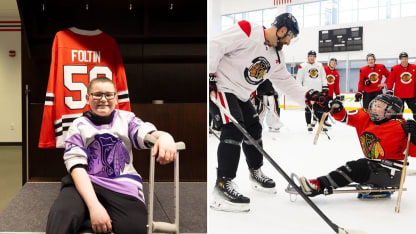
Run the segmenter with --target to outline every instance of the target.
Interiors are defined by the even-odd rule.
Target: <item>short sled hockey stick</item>
[[[313,141],[313,144],[316,145],[319,138],[319,136],[322,130],[325,120],[329,113],[330,112],[324,112],[322,116],[317,130]]]
[[[403,190],[403,187],[405,179],[406,174],[407,162],[408,158],[410,141],[411,137],[411,133],[408,133],[407,145],[406,147],[405,154],[405,158],[404,158],[402,171],[400,184],[398,196],[397,203],[395,208],[395,212],[398,213],[400,212],[400,208],[401,198]]]
[[[305,194],[302,191],[295,183],[271,157],[257,142],[238,122],[231,114],[231,113],[222,106],[214,97],[210,96],[210,98],[218,107],[231,121],[243,134],[255,147],[272,165],[284,178],[290,185],[292,185],[301,196],[311,207],[331,228],[335,233],[342,234],[364,234],[365,232],[353,230],[347,230],[339,226],[334,223],[317,207],[315,203],[313,203],[311,199]]]

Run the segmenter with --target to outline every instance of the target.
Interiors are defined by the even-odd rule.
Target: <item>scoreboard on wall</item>
[[[358,51],[363,50],[363,27],[352,27],[350,28],[343,28],[339,29],[323,30],[319,31],[319,53],[331,52],[354,51]]]

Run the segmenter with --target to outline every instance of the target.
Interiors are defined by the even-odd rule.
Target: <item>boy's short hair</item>
[[[114,83],[110,78],[104,76],[98,77],[90,81],[88,85],[87,90],[88,95],[90,95],[90,91],[93,85],[94,84],[98,82],[107,83],[105,82],[110,83],[114,86],[114,90],[116,90],[115,84]]]

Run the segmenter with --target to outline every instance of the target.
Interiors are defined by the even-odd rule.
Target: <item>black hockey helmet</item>
[[[295,17],[290,13],[284,13],[277,16],[272,24],[274,26],[278,28],[276,29],[280,29],[281,27],[285,27],[288,29],[285,36],[281,38],[283,38],[290,34],[291,33],[293,33],[293,36],[296,37],[299,33],[299,28],[298,23]]]
[[[330,58],[329,63],[332,61],[335,61],[336,65],[337,63],[337,59],[335,58]]]
[[[403,57],[407,57],[408,59],[408,55],[407,52],[401,52],[399,55],[399,59],[401,59]]]
[[[369,57],[373,57],[375,61],[376,59],[376,58],[374,54],[372,53],[368,53],[366,56],[366,58],[367,62]]]
[[[315,56],[316,58],[316,51],[312,50],[311,49],[308,53],[308,57],[311,56]]]
[[[368,112],[372,121],[377,124],[380,124],[385,122],[391,119],[394,119],[400,116],[403,110],[403,103],[401,99],[395,96],[387,94],[381,94],[377,96],[370,102],[368,109]],[[375,111],[376,106],[378,101],[379,101],[386,104],[385,108],[384,109],[384,113],[382,116]],[[379,108],[381,107],[376,107]]]

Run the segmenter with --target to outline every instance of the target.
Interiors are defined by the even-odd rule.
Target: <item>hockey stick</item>
[[[321,119],[317,130],[313,141],[313,144],[316,145],[319,138],[319,136],[322,130],[325,120],[329,113],[330,112],[325,112],[321,117]],[[329,139],[330,140],[329,136],[327,135]]]
[[[410,141],[411,137],[411,133],[408,133],[407,145],[406,148],[405,153],[405,157],[403,163],[403,167],[402,171],[400,184],[397,202],[395,209],[395,212],[398,213],[400,212],[400,205],[403,188],[405,178],[406,174],[407,162],[408,158]]]
[[[220,139],[220,138],[214,130],[210,127],[209,130],[209,132],[215,136],[219,141]]]
[[[310,108],[312,107],[307,106],[307,107],[312,114],[313,114],[314,118],[319,119],[316,115],[314,111]],[[330,137],[326,131],[324,131],[324,133],[328,138],[328,140],[332,140],[331,139]],[[321,120],[320,123],[318,127],[318,131],[319,129],[323,130],[322,129],[323,122],[321,126]],[[314,144],[316,144],[315,142],[315,138],[314,140]],[[326,113],[328,112],[324,112],[323,115]],[[325,123],[325,118],[324,121]],[[319,133],[321,132],[320,130]],[[327,113],[326,115],[328,115]],[[322,121],[322,118],[321,119]],[[316,139],[316,136],[315,137]],[[319,139],[319,136],[318,137]]]
[[[347,230],[340,227],[331,221],[312,201],[295,183],[271,157],[243,127],[239,123],[231,114],[231,113],[222,106],[214,97],[210,96],[210,98],[214,104],[216,104],[221,111],[228,116],[231,121],[239,130],[250,142],[272,165],[284,178],[287,182],[295,188],[295,189],[301,196],[311,207],[328,225],[332,228],[334,232],[341,234],[362,234],[366,232]]]

